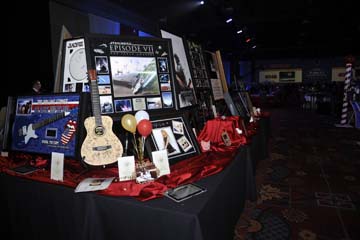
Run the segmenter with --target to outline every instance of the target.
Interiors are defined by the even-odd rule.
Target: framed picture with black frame
[[[168,153],[168,157],[170,165],[187,158],[200,154],[200,150],[194,133],[189,124],[183,112],[176,112],[178,113],[169,114],[165,116],[156,115],[152,116],[151,120],[153,129],[152,128],[152,132],[146,141],[146,148],[149,156],[151,156],[151,152],[155,151],[164,150],[166,149]]]
[[[87,64],[88,68],[96,69],[97,74],[100,97],[101,114],[110,116],[114,119],[120,119],[123,114],[140,110],[145,110],[154,113],[177,109],[176,89],[173,58],[170,39],[153,38],[151,37],[143,38],[127,36],[120,36],[97,34],[85,34],[85,44]]]

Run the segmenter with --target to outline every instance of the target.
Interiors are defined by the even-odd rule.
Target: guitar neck
[[[60,113],[56,114],[53,117],[46,119],[38,123],[34,124],[33,125],[33,129],[35,130],[46,125],[56,121],[64,117],[65,117],[65,112]]]
[[[90,79],[91,83],[91,93],[92,107],[93,115],[95,118],[96,127],[97,126],[102,126],[101,113],[100,104],[100,100],[98,88],[97,79],[93,80],[94,79]]]

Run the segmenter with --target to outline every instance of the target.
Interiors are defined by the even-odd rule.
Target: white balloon
[[[141,111],[136,112],[135,116],[137,124],[142,120],[145,119],[149,120],[149,114],[145,111],[143,110],[139,110]]]

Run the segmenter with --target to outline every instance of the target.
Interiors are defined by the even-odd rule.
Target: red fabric
[[[50,179],[50,173],[48,164],[48,160],[38,156],[34,161],[32,156],[24,154],[13,154],[8,158],[0,157],[0,171],[12,175],[49,183],[63,185],[68,187],[75,188],[83,179],[91,177],[114,177],[116,178],[108,188],[102,191],[98,191],[99,194],[114,196],[131,196],[135,197],[139,200],[144,201],[160,197],[162,197],[164,192],[169,188],[173,188],[179,185],[194,182],[205,177],[215,174],[221,171],[233,160],[239,146],[248,142],[258,129],[258,123],[255,122],[248,125],[248,135],[250,136],[247,140],[243,135],[239,135],[234,129],[239,126],[239,117],[228,117],[224,120],[219,118],[209,121],[197,139],[201,140],[212,141],[211,151],[202,153],[202,154],[179,162],[171,166],[171,174],[162,177],[153,182],[149,182],[144,184],[138,184],[134,181],[130,181],[118,182],[118,167],[98,168],[90,169],[84,172],[84,168],[79,161],[69,160],[65,160],[64,171],[64,181],[55,181]],[[19,175],[10,169],[22,165],[28,162],[43,169],[27,175]],[[221,132],[224,128],[227,131],[232,142],[232,146],[226,147],[221,138]],[[266,111],[262,114],[266,115]]]
[[[50,171],[45,168],[30,174],[22,175],[16,173],[10,169],[17,166],[23,165],[30,160],[29,155],[22,155],[22,161],[15,162],[10,158],[0,157],[0,171],[12,175],[43,182],[62,185],[74,188],[84,179],[90,177],[117,177],[107,189],[97,192],[100,194],[114,196],[132,196],[141,201],[144,201],[164,196],[162,195],[168,188],[172,188],[182,184],[194,182],[200,179],[217,173],[223,170],[232,160],[236,152],[231,149],[217,153],[204,153],[198,156],[187,159],[171,166],[171,174],[162,177],[153,182],[149,182],[144,184],[138,184],[134,181],[130,181],[118,182],[118,171],[117,167],[101,168],[92,169],[85,172],[79,161],[69,160],[65,160],[64,173],[64,181],[55,181],[50,179]]]
[[[210,142],[210,151],[214,151],[218,152],[225,151],[229,151],[229,149],[235,149],[242,145],[246,144],[246,137],[237,133],[236,128],[241,129],[239,125],[240,117],[238,116],[231,116],[224,119],[220,117],[207,121],[203,129],[199,134],[197,139],[201,144],[201,141]],[[231,146],[227,147],[222,139],[221,135],[223,131],[227,132],[231,140]],[[201,148],[204,153],[208,150]]]

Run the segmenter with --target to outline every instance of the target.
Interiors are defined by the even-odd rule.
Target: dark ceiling
[[[175,1],[163,0],[138,1],[134,0],[110,0],[124,8],[155,21],[161,28],[178,35],[201,42],[205,48],[212,50],[219,49],[225,53],[247,58],[256,57],[260,58],[293,57],[315,57],[342,56],[348,54],[359,55],[360,46],[360,22],[354,0],[330,1],[300,0],[293,1],[289,0],[206,0],[204,5],[200,5],[197,0],[179,0]],[[230,23],[225,22],[228,17],[234,20]],[[240,29],[244,31],[240,34],[235,33]],[[247,38],[251,38],[250,42],[246,42]]]

